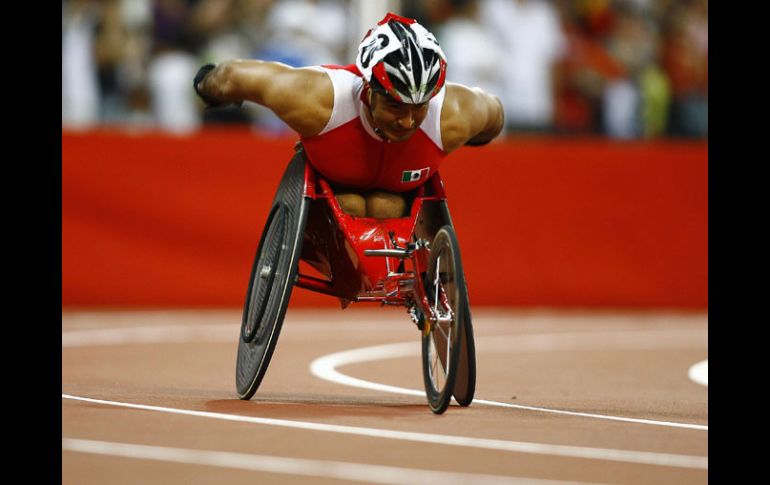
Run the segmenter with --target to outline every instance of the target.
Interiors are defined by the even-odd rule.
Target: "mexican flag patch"
[[[418,170],[407,170],[402,172],[401,183],[408,183],[427,179],[430,168],[425,168]]]

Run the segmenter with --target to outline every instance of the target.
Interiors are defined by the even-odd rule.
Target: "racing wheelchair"
[[[237,393],[240,399],[249,400],[256,392],[266,372],[278,339],[293,287],[298,287],[339,298],[343,309],[353,302],[372,302],[405,307],[410,318],[420,331],[422,344],[422,368],[427,400],[431,410],[438,415],[446,410],[452,397],[462,406],[470,405],[474,397],[476,374],[475,348],[469,303],[458,242],[451,220],[440,175],[436,173],[409,195],[410,213],[404,217],[384,219],[351,216],[343,212],[330,185],[307,160],[300,142],[296,144],[294,155],[284,172],[265,223],[251,270],[243,312],[237,353],[236,376]],[[300,259],[316,270],[323,278],[299,273]]]

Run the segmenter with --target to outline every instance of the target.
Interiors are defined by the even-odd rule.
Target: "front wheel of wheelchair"
[[[458,367],[463,347],[462,342],[465,332],[463,326],[469,311],[467,295],[457,239],[453,228],[447,225],[442,227],[436,234],[431,246],[428,268],[425,280],[425,288],[431,308],[427,314],[422,336],[422,354],[423,374],[426,394],[430,409],[437,414],[444,413],[453,394],[458,373]]]

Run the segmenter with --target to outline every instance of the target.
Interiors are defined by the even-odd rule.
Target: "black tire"
[[[236,388],[239,399],[248,400],[255,394],[267,370],[279,336],[297,273],[305,225],[308,213],[309,199],[303,197],[305,160],[299,152],[292,160],[284,173],[262,233],[251,271],[238,342],[236,369]]]
[[[443,413],[448,406],[454,390],[464,333],[462,324],[465,320],[468,313],[467,294],[456,235],[451,226],[446,225],[439,230],[431,243],[429,263],[425,281],[425,289],[434,314],[438,314],[442,319],[433,319],[429,313],[426,317],[422,338],[422,352],[423,374],[427,398],[431,411],[437,414]]]
[[[461,340],[461,347],[457,372],[453,392],[453,396],[460,406],[469,406],[473,400],[475,392],[476,376],[475,342],[473,332],[471,317],[470,306],[466,294],[466,306],[467,310],[463,321],[461,327],[463,334]]]

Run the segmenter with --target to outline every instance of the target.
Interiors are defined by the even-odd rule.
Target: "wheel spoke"
[[[430,337],[429,357],[430,365],[429,369],[431,382],[437,392],[443,392],[442,384],[446,384],[449,372],[448,366],[452,350],[451,343],[453,311],[448,301],[445,288],[441,278],[446,271],[442,272],[442,263],[446,265],[446,259],[442,260],[441,252],[437,255],[434,267],[435,273],[433,280],[433,302],[432,309],[435,322],[431,327],[431,332],[435,334]],[[443,348],[440,338],[446,339],[446,348],[443,358],[438,348]]]
[[[442,322],[437,322],[435,326],[432,328],[437,328],[441,333],[444,338],[448,338],[448,336],[446,332],[444,330],[441,325]]]
[[[449,328],[449,336],[447,336],[447,346],[446,350],[445,359],[447,364],[451,361],[450,358],[451,329],[451,325]],[[449,370],[448,365],[444,365],[445,371],[445,375],[449,375]]]
[[[431,342],[432,355],[431,364],[431,380],[435,388],[438,390],[438,363],[439,359],[437,350],[435,344],[435,343],[432,339]]]

